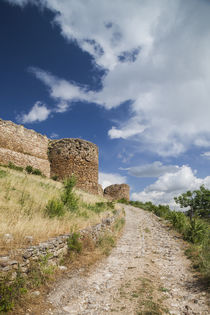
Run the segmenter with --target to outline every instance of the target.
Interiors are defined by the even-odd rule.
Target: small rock
[[[40,291],[33,291],[31,294],[32,297],[36,297],[40,296]]]
[[[31,244],[33,241],[33,237],[31,236],[25,236],[25,242],[29,244]]]
[[[32,256],[32,252],[30,251],[25,251],[23,255],[23,258],[27,259]]]
[[[65,266],[58,266],[58,268],[62,271],[66,271],[68,268]]]
[[[11,233],[10,235],[8,232],[8,234],[4,234],[3,236],[3,240],[8,243],[12,241],[13,241],[13,237]]]

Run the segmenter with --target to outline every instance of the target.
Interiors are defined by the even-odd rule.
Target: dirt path
[[[195,284],[196,280],[194,275],[190,270],[190,263],[185,256],[183,252],[183,241],[178,239],[168,229],[158,218],[151,213],[129,206],[125,206],[126,214],[126,222],[123,235],[109,257],[100,262],[87,276],[82,275],[82,271],[61,283],[49,296],[49,300],[55,308],[53,311],[49,310],[48,314],[58,315],[59,314],[82,314],[96,315],[109,314],[192,314],[200,314],[205,315],[209,314],[208,307],[206,303],[207,298],[206,293],[201,291]]]

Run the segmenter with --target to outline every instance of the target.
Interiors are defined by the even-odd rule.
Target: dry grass
[[[53,218],[51,219],[45,216],[44,211],[46,204],[50,199],[58,197],[62,188],[62,183],[56,182],[52,180],[33,175],[25,174],[24,172],[20,172],[3,167],[0,167],[0,249],[1,253],[8,250],[10,248],[18,247],[25,244],[24,243],[25,236],[33,236],[34,244],[57,235],[68,233],[72,230],[80,229],[99,222],[103,216],[107,215],[107,212],[98,213],[98,214],[84,207],[84,202],[89,204],[104,201],[102,197],[95,196],[81,191],[82,190],[75,191],[81,200],[79,210],[75,213],[68,212],[61,218]],[[4,234],[12,234],[14,241],[7,243],[4,240]]]

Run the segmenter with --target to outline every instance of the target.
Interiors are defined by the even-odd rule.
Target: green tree
[[[180,205],[181,208],[189,208],[188,212],[191,220],[194,215],[198,215],[202,217],[207,217],[210,213],[210,190],[206,189],[203,184],[199,190],[189,191],[186,192],[177,197],[174,197],[175,202]]]

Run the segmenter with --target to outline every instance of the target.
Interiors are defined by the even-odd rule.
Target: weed
[[[78,253],[81,253],[82,249],[82,242],[78,239],[80,238],[80,234],[75,232],[73,233],[72,233],[69,237],[67,241],[68,249],[71,253],[71,251]]]
[[[25,169],[28,174],[31,174],[33,170],[33,167],[29,165],[28,166],[27,165]]]
[[[108,256],[111,250],[115,245],[115,240],[114,236],[108,233],[104,235],[99,238],[96,244],[97,247],[101,247],[99,248],[103,251],[101,252],[106,255],[107,256]]]
[[[199,220],[194,218],[194,219],[191,220],[189,225],[187,227],[184,233],[184,238],[189,241],[195,244],[197,243],[201,243],[204,241],[206,233],[207,228],[206,224],[205,224]]]
[[[0,178],[3,178],[7,176],[8,174],[6,171],[2,170],[0,170]]]
[[[38,169],[33,169],[32,174],[34,175],[43,176],[41,171]]]
[[[9,162],[7,166],[9,168],[17,171],[21,171],[22,172],[23,171],[23,167],[16,166],[16,165],[11,162]]]
[[[1,275],[0,284],[0,313],[3,312],[7,312],[11,310],[14,306],[14,304],[15,300],[19,298],[22,294],[26,293],[25,282],[25,281],[18,268],[17,273],[17,275],[15,280],[11,281],[11,274],[6,274],[8,275],[4,276]]]
[[[121,230],[125,223],[125,219],[123,218],[119,218],[115,221],[117,222],[114,224],[114,230],[119,231]]]
[[[61,199],[63,203],[67,208],[69,211],[74,212],[78,209],[78,201],[79,201],[75,194],[74,195],[73,189],[76,183],[76,180],[74,176],[73,176],[65,180],[64,181],[64,190],[62,194],[61,195]]]
[[[169,290],[167,288],[161,287],[158,289],[162,292],[168,292]]]
[[[30,174],[42,176],[42,172],[38,169],[36,168],[34,169],[31,165],[27,165],[25,169],[28,174]]]
[[[56,199],[51,199],[53,200],[49,200],[47,204],[45,209],[45,213],[48,217],[52,218],[56,217],[60,217],[64,216],[65,212],[64,204],[60,200]]]

